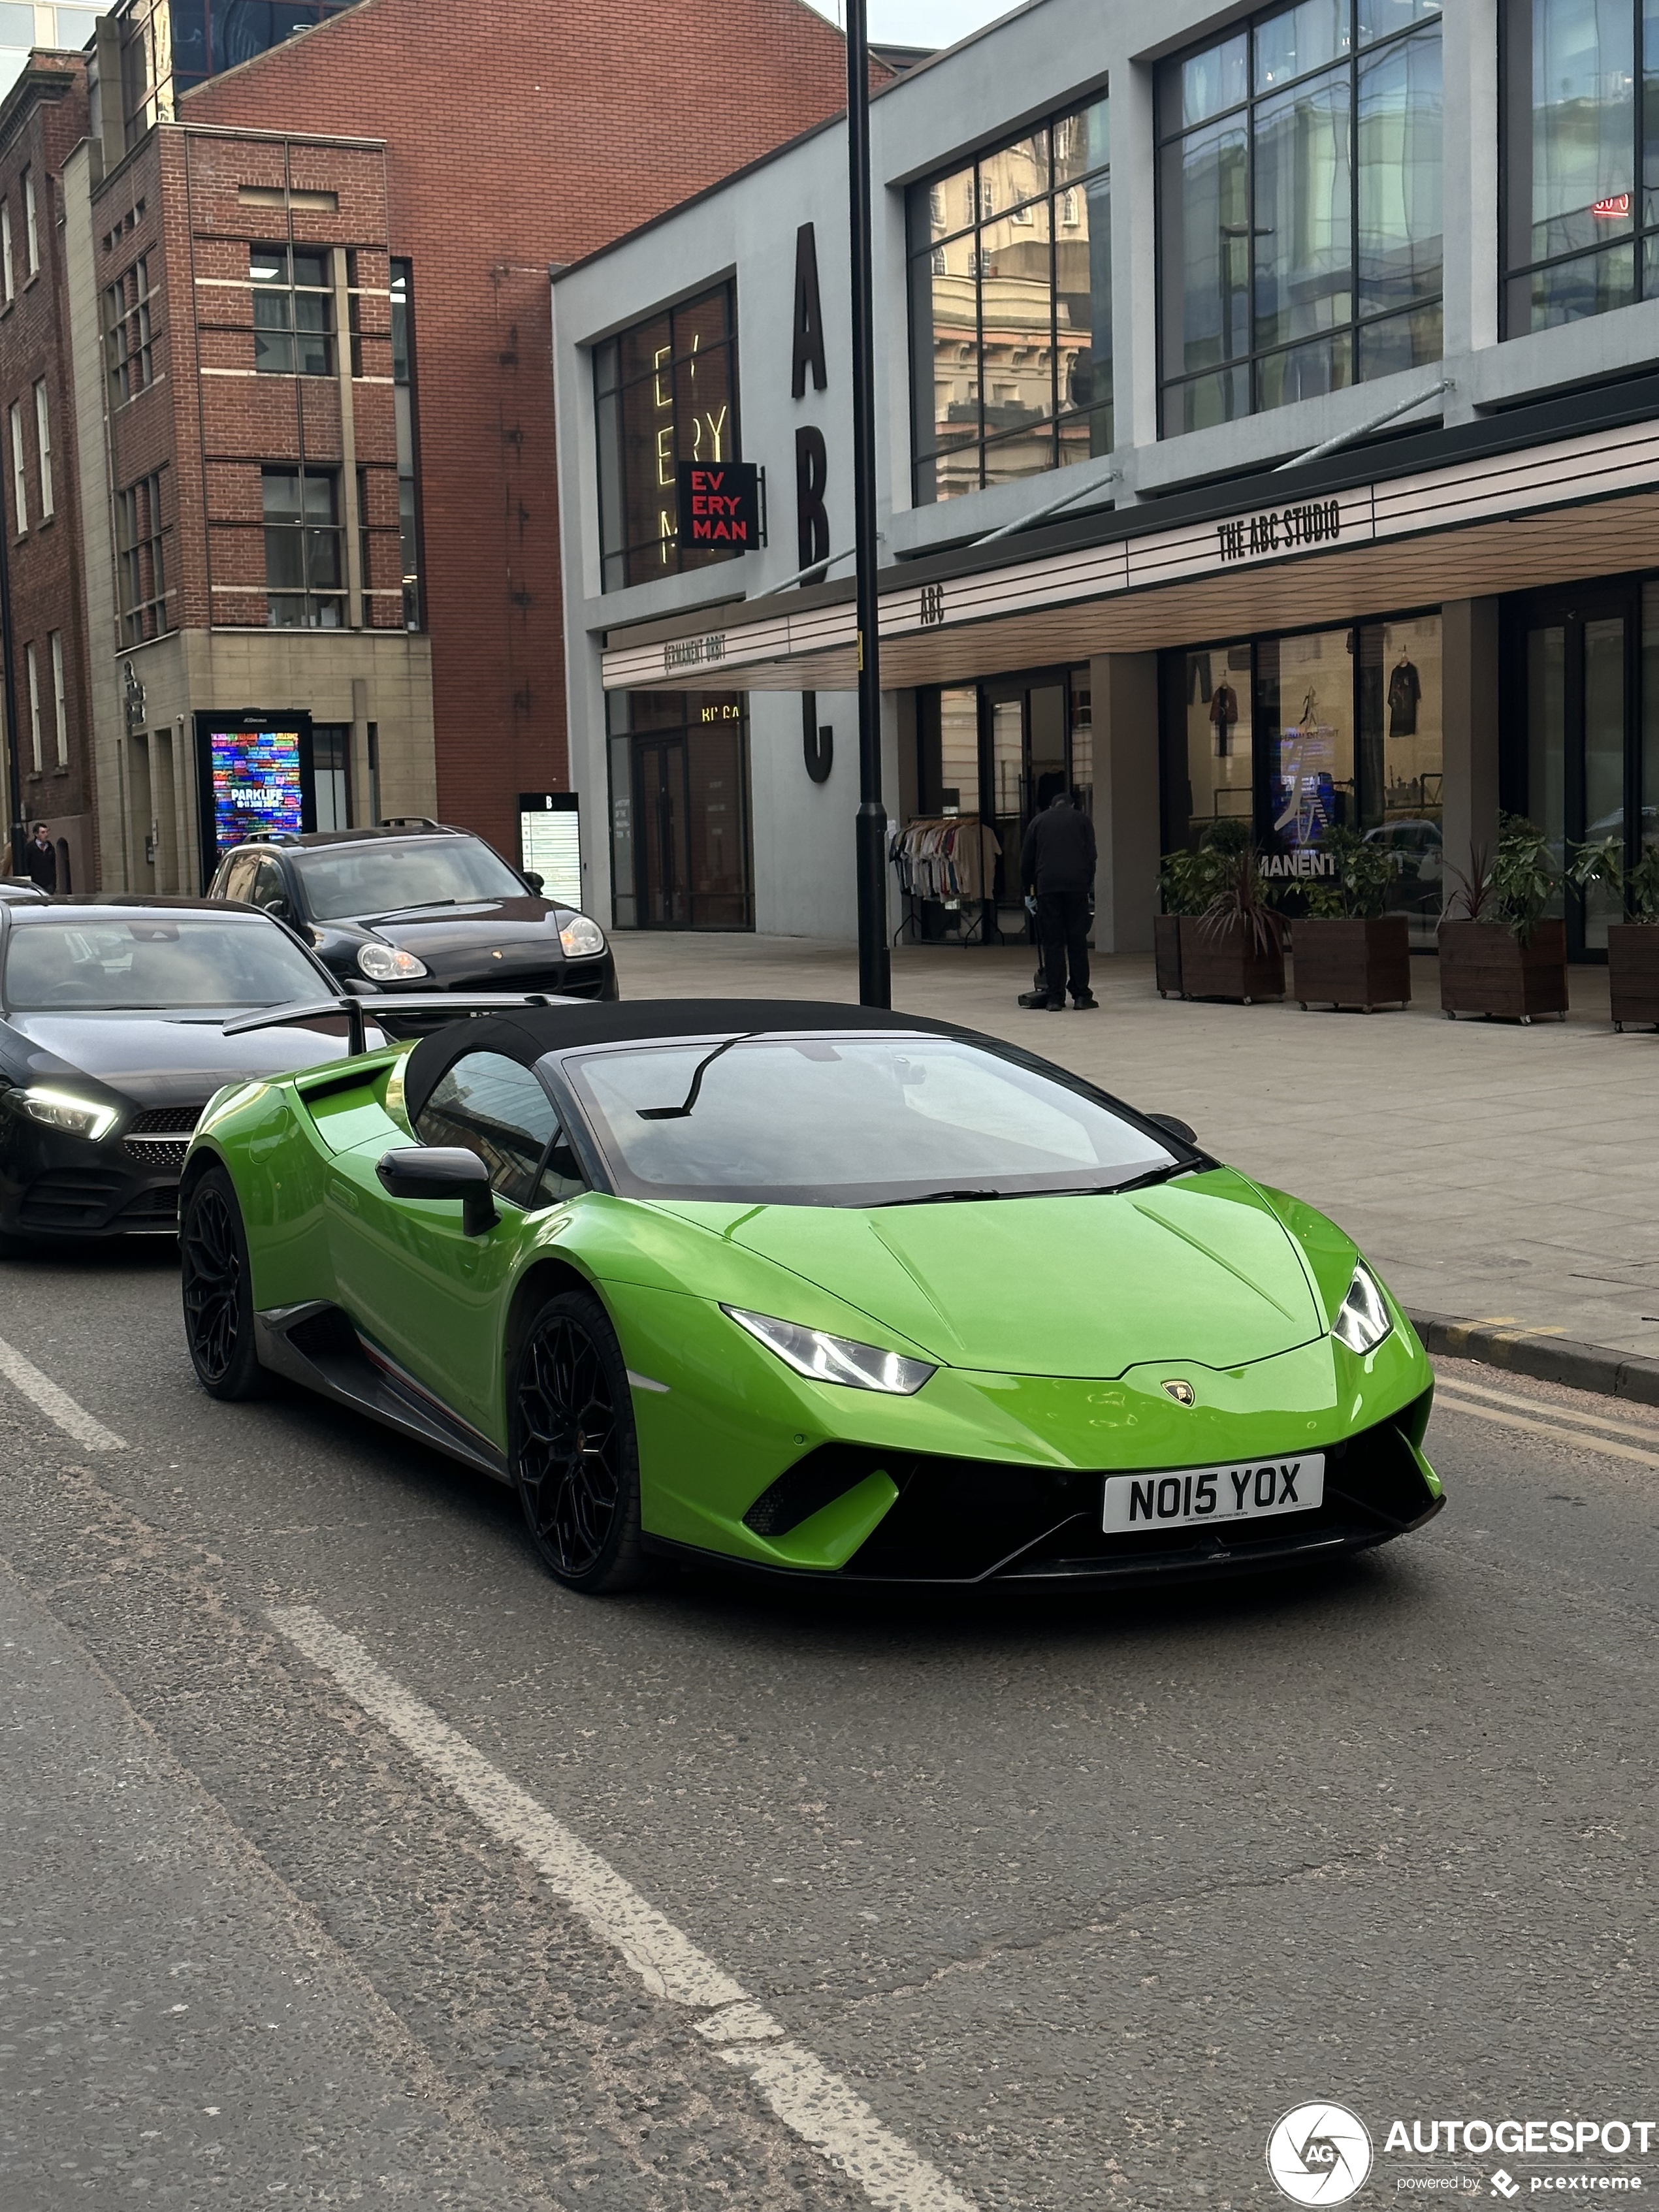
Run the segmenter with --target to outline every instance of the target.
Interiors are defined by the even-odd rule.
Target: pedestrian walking
[[[36,823],[33,836],[24,848],[23,865],[25,872],[36,886],[49,896],[55,893],[57,886],[57,858],[55,849],[44,823]]]
[[[1026,832],[1021,855],[1022,882],[1027,893],[1035,896],[1037,932],[1042,951],[1047,997],[1032,1001],[1048,1010],[1064,1010],[1068,975],[1073,1005],[1081,1011],[1099,1004],[1091,992],[1087,941],[1090,900],[1097,868],[1097,844],[1092,823],[1077,803],[1077,794],[1062,790],[1034,817]]]

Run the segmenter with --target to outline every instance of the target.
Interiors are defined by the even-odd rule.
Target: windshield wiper
[[[368,916],[350,917],[362,926],[373,927],[382,922],[435,908],[454,907],[460,902],[454,896],[416,902],[382,913]]]
[[[638,1118],[654,1121],[688,1117],[695,1108],[706,1073],[716,1060],[740,1042],[751,1040],[763,1033],[757,1031],[731,1037],[715,1048],[697,1064],[688,1093],[679,1104],[635,1109]]]
[[[922,1205],[933,1203],[1000,1200],[1054,1195],[1085,1196],[1119,1194],[1153,1185],[1189,1170],[1191,1163],[1169,1163],[1121,1182],[1096,1186],[1061,1186],[1017,1190],[990,1188],[957,1188],[928,1192],[915,1195],[873,1202],[876,1208]]]

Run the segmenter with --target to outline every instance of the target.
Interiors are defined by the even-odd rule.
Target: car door
[[[465,1235],[459,1202],[393,1199],[374,1172],[384,1147],[378,1140],[336,1158],[330,1194],[330,1237],[341,1301],[360,1328],[422,1387],[461,1419],[501,1445],[500,1358],[506,1297],[510,1291],[523,1219],[583,1188],[549,1164],[562,1133],[556,1108],[532,1070],[499,1054],[480,1051],[464,1055],[445,1073],[416,1119],[416,1133],[422,1145],[464,1146],[485,1160],[500,1219],[481,1237]]]

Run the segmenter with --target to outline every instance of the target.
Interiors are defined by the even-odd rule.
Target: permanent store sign
[[[1602,431],[1300,501],[1116,538],[1094,546],[882,592],[879,617],[884,640],[995,621],[1003,617],[1096,601],[1281,562],[1650,490],[1659,484],[1659,423]],[[650,684],[717,660],[730,681],[741,689],[743,671],[853,646],[856,634],[853,605],[842,602],[793,612],[769,611],[711,637],[616,647],[603,656],[605,689]]]

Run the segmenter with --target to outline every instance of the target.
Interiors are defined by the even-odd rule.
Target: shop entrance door
[[[1616,839],[1625,846],[1626,866],[1638,857],[1640,818],[1635,790],[1639,742],[1639,612],[1635,586],[1601,587],[1528,601],[1523,609],[1522,665],[1524,672],[1526,747],[1524,811],[1542,829],[1558,863],[1570,860],[1573,848]],[[1570,958],[1604,956],[1608,921],[1619,920],[1619,903],[1602,885],[1583,894],[1570,890],[1553,909],[1565,914]]]
[[[991,821],[1002,851],[996,884],[996,929],[1003,936],[1027,934],[1019,873],[1019,853],[1031,817],[1068,787],[1071,772],[1069,756],[1070,700],[1067,679],[1062,677],[987,686],[982,696],[989,755]]]
[[[686,927],[690,918],[685,740],[682,738],[635,739],[634,766],[640,924],[644,927]]]

